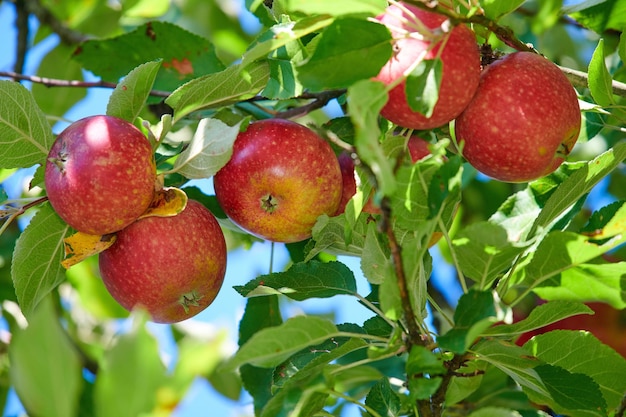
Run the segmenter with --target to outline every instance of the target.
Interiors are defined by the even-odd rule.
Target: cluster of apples
[[[538,54],[523,52],[511,53],[483,68],[474,33],[464,24],[447,29],[445,17],[408,4],[394,3],[377,19],[389,28],[394,38],[394,54],[375,79],[389,86],[389,99],[380,114],[396,125],[418,131],[434,129],[453,122],[457,142],[465,158],[478,170],[498,180],[514,182],[527,181],[549,174],[559,166],[575,144],[580,129],[581,115],[575,90],[556,65]],[[223,283],[226,266],[226,247],[223,233],[213,214],[199,202],[190,200],[179,214],[160,216],[144,214],[155,200],[156,172],[153,150],[145,135],[129,122],[110,116],[99,115],[85,118],[72,124],[57,137],[49,152],[45,172],[45,183],[49,201],[59,216],[78,232],[98,236],[114,236],[115,242],[99,254],[99,265],[104,284],[115,299],[128,310],[142,305],[156,322],[176,322],[193,316],[211,304]],[[229,218],[247,232],[266,240],[289,243],[308,239],[319,216],[341,214],[356,191],[354,165],[349,155],[336,155],[328,143],[309,128],[288,120],[269,119],[252,122],[236,139],[231,159],[214,177],[215,196]],[[442,70],[437,103],[427,116],[412,109],[407,99],[406,78],[419,61],[441,59]],[[428,143],[413,136],[407,148],[414,162],[429,154]],[[378,209],[369,202],[363,210],[375,214]]]
[[[576,92],[568,80],[555,64],[540,55],[529,52],[517,52],[508,54],[482,69],[480,52],[474,34],[467,26],[459,25],[446,32],[446,17],[407,4],[399,3],[388,7],[378,20],[389,28],[395,41],[394,55],[382,69],[376,79],[391,87],[389,99],[381,113],[385,118],[402,127],[418,130],[429,130],[453,122],[457,142],[466,160],[479,171],[495,179],[508,182],[525,182],[550,174],[562,163],[573,147],[580,131],[581,115]],[[437,103],[429,117],[412,110],[407,100],[406,85],[404,80],[417,61],[441,59],[443,66]]]
[[[49,152],[45,170],[45,184],[49,202],[60,217],[75,230],[88,235],[103,236],[101,240],[114,240],[113,244],[99,254],[99,267],[104,284],[115,300],[128,310],[140,306],[147,310],[153,321],[165,323],[177,322],[198,314],[214,300],[223,282],[226,266],[226,246],[224,236],[217,221],[210,211],[197,201],[189,200],[181,213],[169,216],[144,216],[155,199],[157,178],[153,150],[145,135],[132,124],[122,119],[97,114],[74,122],[58,135]]]

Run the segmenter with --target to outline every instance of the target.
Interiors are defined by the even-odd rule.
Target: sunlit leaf
[[[606,107],[616,103],[612,94],[612,78],[606,67],[604,52],[604,43],[601,38],[592,56],[588,69],[588,83],[591,94],[597,104]]]
[[[529,257],[517,267],[512,276],[513,282],[523,282],[528,285],[537,286],[567,270],[587,262],[626,242],[626,234],[618,235],[602,244],[596,244],[587,237],[575,233],[555,231],[550,233],[546,237]]]
[[[273,367],[279,364],[294,353],[309,346],[318,344],[331,337],[338,336],[339,332],[336,326],[331,321],[311,316],[296,316],[277,326],[263,329],[253,335],[225,365],[226,369],[234,369],[246,364],[250,364],[262,367]]]
[[[130,72],[116,87],[110,96],[106,111],[107,115],[117,117],[133,123],[142,110],[151,91],[162,62],[159,60],[141,64]]]
[[[550,196],[533,224],[532,231],[541,231],[548,226],[580,199],[584,196],[603,178],[616,168],[620,163],[626,159],[626,141],[622,141],[610,149],[595,158],[575,171],[566,179],[562,182]]]
[[[237,137],[241,122],[231,127],[218,119],[210,118],[206,118],[201,120],[191,141],[178,157],[171,172],[176,172],[190,179],[197,179],[208,178],[212,176],[228,162],[232,154],[233,145]]]
[[[348,14],[364,14],[374,16],[382,14],[387,6],[387,2],[383,0],[345,0],[338,2],[335,0],[319,0],[315,1],[305,0],[288,0],[284,2],[287,11],[296,11],[308,14],[326,14],[338,16]]]
[[[348,88],[348,110],[355,129],[355,144],[360,157],[372,170],[378,181],[378,190],[385,195],[390,195],[394,192],[396,187],[391,162],[387,158],[380,145],[380,129],[378,123],[378,116],[388,97],[385,86],[381,83],[365,80],[361,80]]]
[[[584,302],[589,301],[599,301],[607,303],[618,309],[626,309],[626,262],[619,262],[615,263],[594,263],[582,264],[563,271],[552,279],[546,281],[532,290],[542,298],[548,300],[576,300]]]
[[[491,327],[484,332],[486,335],[497,336],[513,336],[522,334],[575,315],[584,314],[593,314],[593,311],[585,305],[579,302],[555,300],[534,307],[526,318],[514,324],[504,324]]]
[[[183,85],[174,91],[164,102],[174,109],[174,123],[180,120],[185,116],[197,110],[224,106],[253,97],[266,86],[269,78],[269,66],[266,61],[251,64],[245,69],[240,65],[233,65],[220,72],[199,77]]]
[[[509,14],[520,6],[524,1],[522,0],[481,0],[480,3],[485,13],[485,15],[491,19],[496,20],[505,15]]]
[[[38,164],[44,164],[48,153],[54,139],[51,128],[44,114],[39,108],[32,95],[27,89],[20,84],[12,81],[0,80],[0,168],[23,168]]]

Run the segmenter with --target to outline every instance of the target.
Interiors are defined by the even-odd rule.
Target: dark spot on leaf
[[[146,36],[148,36],[151,40],[155,41],[156,39],[156,33],[152,27],[151,23],[148,23],[146,26]]]

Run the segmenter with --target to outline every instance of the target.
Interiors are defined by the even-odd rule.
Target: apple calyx
[[[279,203],[278,199],[270,194],[268,194],[260,198],[260,204],[262,209],[270,214],[276,211],[279,205]]]
[[[204,297],[194,290],[193,291],[181,295],[179,302],[183,308],[186,314],[189,312],[190,306],[199,307],[199,301]]]
[[[58,153],[56,157],[50,157],[49,156],[48,161],[56,166],[63,175],[65,172],[65,164],[67,160],[69,155],[68,155],[66,147],[65,142],[63,142],[62,146]]]

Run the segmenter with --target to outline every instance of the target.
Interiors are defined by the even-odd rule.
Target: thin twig
[[[295,107],[284,111],[275,113],[273,117],[287,119],[303,116],[313,111],[321,108],[328,104],[332,100],[339,97],[345,93],[345,90],[331,90],[313,94],[305,94],[297,98],[314,98],[311,102],[302,106]]]
[[[34,75],[29,75],[6,71],[0,71],[0,77],[4,77],[11,78],[15,80],[23,80],[44,85],[48,87],[65,87],[88,88],[106,88],[113,89],[117,87],[117,83],[102,81],[94,81],[92,82],[76,80],[70,80],[56,79],[36,76]],[[151,96],[160,97],[167,97],[172,93],[170,92],[157,90],[153,90],[149,92]]]
[[[584,88],[588,88],[588,83],[589,77],[586,72],[579,71],[565,67],[559,66],[561,70],[569,80],[571,84],[577,87]],[[626,97],[626,84],[618,81],[612,80],[612,90],[613,94],[623,97]]]

